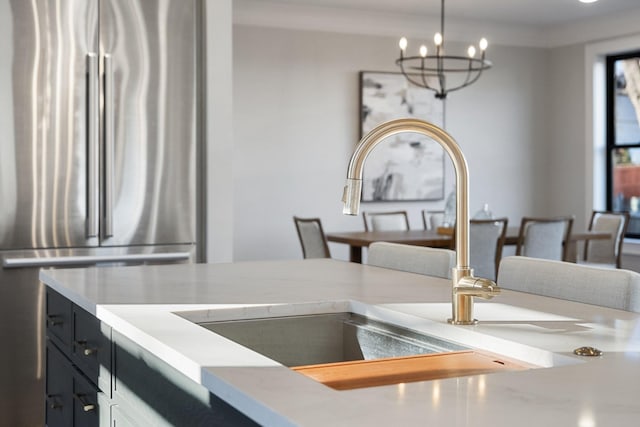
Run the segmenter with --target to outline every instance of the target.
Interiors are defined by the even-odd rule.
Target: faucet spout
[[[452,305],[452,318],[448,321],[454,324],[465,325],[478,323],[473,317],[473,296],[488,299],[501,292],[496,284],[487,279],[473,278],[473,271],[469,266],[469,220],[468,197],[468,167],[464,156],[459,146],[451,136],[442,129],[428,122],[416,119],[398,119],[383,123],[372,130],[362,138],[356,147],[350,161],[347,173],[347,182],[344,188],[342,200],[344,203],[343,214],[358,215],[362,186],[363,167],[369,154],[380,142],[389,137],[404,132],[417,133],[428,137],[439,143],[451,158],[455,171],[456,179],[456,266],[453,270]]]

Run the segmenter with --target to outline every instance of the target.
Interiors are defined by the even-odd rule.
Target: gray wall
[[[234,152],[233,162],[234,260],[302,258],[292,219],[292,215],[320,217],[327,231],[362,229],[362,218],[342,216],[340,199],[349,157],[358,139],[358,71],[395,71],[394,59],[397,55],[397,38],[233,25],[233,118]],[[549,99],[550,54],[547,49],[492,45],[490,56],[495,65],[474,85],[451,94],[446,106],[446,128],[461,145],[469,163],[471,214],[487,202],[495,215],[508,216],[516,226],[522,216],[571,213],[572,205],[554,207],[544,191],[554,186],[551,157],[556,154],[551,145]],[[365,210],[408,209],[412,227],[421,227],[420,210],[442,208],[445,201],[417,203],[362,204]],[[347,259],[347,247],[331,244],[333,257]],[[447,164],[446,192],[452,187],[451,166]],[[463,51],[463,47],[452,43],[448,48]]]

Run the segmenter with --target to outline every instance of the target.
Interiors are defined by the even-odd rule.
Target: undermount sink
[[[469,348],[458,344],[383,322],[372,320],[364,316],[350,312],[330,313],[249,319],[200,323],[201,326],[268,357],[288,367],[361,360],[365,360],[469,350]]]
[[[534,366],[507,359],[485,351],[480,351],[449,341],[351,312],[340,312],[204,322],[199,325],[315,380],[338,390],[350,389],[489,373],[497,371],[527,369]]]
[[[214,335],[217,347],[222,339],[229,340],[231,347],[225,346],[223,366],[283,366],[337,390],[485,374],[507,370],[548,368],[586,362],[575,357],[542,349],[497,337],[475,328],[460,327],[427,319],[426,314],[445,316],[447,305],[438,303],[418,304],[373,305],[351,300],[329,300],[295,303],[261,304],[230,304],[173,312],[179,316]],[[506,309],[500,305],[492,305],[492,309],[521,325],[522,320],[512,308]],[[526,317],[543,318],[546,313],[528,312]],[[500,321],[498,327],[506,322]]]

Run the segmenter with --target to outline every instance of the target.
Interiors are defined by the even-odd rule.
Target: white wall
[[[204,4],[205,10],[205,38],[204,47],[206,51],[206,104],[205,108],[206,120],[206,147],[204,151],[206,162],[203,191],[205,224],[204,231],[206,244],[205,255],[205,262],[228,262],[233,260],[233,226],[234,222],[233,201],[233,159],[232,96],[232,7],[231,0],[206,0]]]
[[[576,218],[575,228],[580,229],[586,228],[592,207],[587,208],[585,201],[587,197],[587,185],[589,180],[586,168],[586,151],[592,148],[586,141],[584,108],[585,102],[584,45],[573,45],[550,50],[548,97],[549,154],[548,185],[546,191],[550,206],[560,214],[574,214]]]
[[[522,215],[547,215],[553,212],[547,202],[544,192],[547,187],[548,147],[547,104],[548,54],[546,49],[498,46],[492,46],[489,55],[494,64],[474,85],[452,94],[447,106],[447,128],[458,141],[466,155],[470,171],[470,190],[471,214],[485,202],[489,203],[491,209],[495,215],[509,217],[511,225],[518,225]]]
[[[362,229],[362,218],[342,216],[340,199],[349,157],[358,137],[358,72],[362,70],[379,71],[396,71],[394,61],[397,54],[397,38],[391,37],[263,28],[255,26],[235,25],[233,31],[233,123],[234,145],[233,168],[234,260],[301,258],[301,252],[292,220],[293,215],[321,217],[326,231]],[[515,226],[523,215],[541,215],[553,213],[544,192],[550,185],[548,94],[549,54],[547,49],[493,45],[488,53],[495,65],[474,85],[452,94],[447,102],[447,129],[462,146],[469,164],[471,214],[487,202],[496,215],[507,216]],[[363,204],[365,210],[408,209],[412,227],[421,227],[419,213],[422,208],[442,208],[444,202]],[[333,257],[347,259],[347,247],[331,244]],[[448,49],[463,49],[452,42]],[[453,180],[448,176],[447,191]]]

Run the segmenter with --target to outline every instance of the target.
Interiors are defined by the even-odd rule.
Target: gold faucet
[[[452,318],[447,320],[452,324],[461,325],[469,325],[478,323],[473,316],[473,297],[479,297],[485,299],[490,299],[500,293],[500,289],[492,280],[473,277],[473,270],[469,265],[469,222],[468,199],[468,169],[466,160],[459,146],[451,136],[440,128],[428,122],[416,119],[398,119],[383,123],[372,130],[362,138],[356,147],[350,161],[342,199],[344,203],[343,214],[358,215],[362,189],[363,166],[368,155],[382,140],[399,133],[408,132],[421,134],[430,138],[439,143],[449,155],[454,166],[456,178],[456,266],[453,270],[452,279]]]

